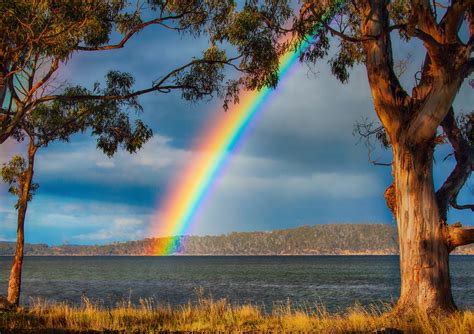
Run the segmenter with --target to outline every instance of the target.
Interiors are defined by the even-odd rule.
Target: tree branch
[[[474,58],[470,58],[468,61],[467,66],[466,77],[470,76],[474,71]]]
[[[48,72],[41,79],[32,86],[24,100],[24,102],[27,102],[35,92],[47,82],[58,68],[59,64],[59,58],[55,58],[52,63]]]
[[[453,208],[460,210],[470,210],[474,212],[474,204],[467,204],[461,205],[457,203],[457,200],[455,200],[450,204],[454,207]]]
[[[429,0],[412,0],[411,13],[412,19],[418,26],[421,33],[431,36],[436,42],[440,43],[442,40],[442,34],[440,29],[437,23],[432,10],[431,5]]]
[[[27,106],[28,109],[32,109],[37,105],[50,101],[57,100],[74,100],[78,101],[93,100],[100,100],[104,101],[113,100],[127,100],[142,95],[155,91],[166,93],[176,89],[195,89],[195,86],[183,85],[163,85],[169,78],[191,66],[201,63],[202,64],[221,64],[235,66],[231,62],[242,57],[240,56],[236,56],[225,61],[209,60],[194,60],[170,72],[157,82],[155,83],[149,88],[132,92],[124,95],[78,95],[74,96],[60,95],[53,95],[45,96],[36,100]]]
[[[457,247],[474,243],[474,228],[462,228],[461,222],[448,226],[448,246],[451,252]]]
[[[169,20],[173,20],[180,19],[191,12],[185,12],[181,14],[174,16],[162,17],[151,20],[138,25],[129,31],[122,39],[119,43],[111,45],[99,46],[95,47],[79,46],[76,47],[76,50],[83,51],[98,51],[118,49],[123,48],[130,38],[148,26],[156,24],[164,26],[169,29],[172,28],[163,23],[163,21]]]
[[[447,220],[447,212],[450,205],[456,209],[457,203],[457,198],[458,194],[472,173],[474,166],[474,149],[463,136],[461,131],[458,126],[455,118],[453,108],[451,107],[449,112],[441,124],[444,132],[453,148],[456,161],[456,165],[444,183],[436,193],[437,202],[441,218],[445,221]]]
[[[321,21],[322,25],[334,35],[337,36],[342,39],[352,43],[357,43],[369,40],[374,40],[377,38],[375,37],[370,37],[358,38],[351,36],[349,36],[333,28],[325,22]]]
[[[363,36],[377,36],[376,40],[367,40],[362,43],[366,58],[366,64],[369,81],[372,91],[375,109],[380,119],[390,138],[394,139],[402,122],[404,112],[409,101],[409,96],[401,85],[393,69],[392,45],[390,36],[389,15],[387,8],[388,0],[364,0],[360,2],[360,15],[366,19],[362,20],[361,29]]]
[[[470,1],[464,0],[458,0],[456,1],[452,1],[452,5],[448,8],[440,23],[440,27],[442,27],[444,31],[444,39],[446,43],[456,43],[458,40],[458,33],[461,26],[466,13],[468,10],[470,5]]]

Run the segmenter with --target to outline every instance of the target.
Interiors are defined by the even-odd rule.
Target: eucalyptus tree
[[[452,296],[448,261],[450,252],[459,246],[474,243],[474,229],[464,228],[459,223],[448,225],[447,212],[449,207],[473,210],[473,204],[458,205],[457,198],[460,190],[471,175],[474,163],[472,136],[472,114],[467,122],[458,122],[452,110],[452,105],[461,85],[474,71],[474,61],[472,54],[474,43],[474,6],[470,0],[454,0],[443,4],[426,0],[361,0],[342,2],[338,0],[304,1],[295,21],[294,28],[298,34],[300,42],[307,40],[316,25],[320,27],[317,39],[309,39],[310,45],[301,55],[301,59],[312,62],[327,56],[333,40],[339,40],[338,49],[329,61],[332,72],[342,83],[349,79],[350,69],[357,63],[365,66],[376,113],[382,125],[386,141],[393,153],[392,171],[393,183],[385,193],[387,202],[397,220],[400,248],[401,293],[396,310],[401,313],[409,312],[416,308],[432,312],[450,312],[456,308]],[[423,45],[424,60],[420,70],[414,74],[415,83],[410,93],[401,83],[395,71],[394,53],[399,51],[392,41],[397,33],[401,43],[417,40]],[[436,145],[442,141],[447,138],[453,149],[457,164],[440,188],[436,192],[433,181],[433,158]],[[338,12],[331,24],[324,18],[329,9]],[[471,129],[463,132],[463,124]],[[444,136],[439,134],[440,127],[444,132]]]
[[[141,112],[141,107],[135,98],[126,100],[109,100],[75,101],[57,100],[52,103],[39,105],[22,119],[12,135],[18,142],[27,141],[26,159],[19,155],[14,156],[9,162],[4,164],[1,172],[4,182],[9,184],[9,192],[18,197],[15,207],[18,211],[17,218],[17,237],[15,254],[10,274],[8,289],[8,302],[16,307],[19,303],[21,286],[21,275],[24,249],[24,227],[28,204],[39,185],[33,182],[35,158],[39,149],[47,146],[55,141],[67,142],[73,134],[87,131],[97,138],[97,147],[110,157],[115,153],[120,146],[130,153],[137,151],[152,135],[152,131],[137,117],[130,112]],[[129,94],[134,80],[129,75],[124,73],[113,72],[108,74],[105,88],[101,88],[99,84],[95,85],[93,93],[82,87],[70,87],[65,91],[65,95],[71,95],[97,93],[108,95],[114,92]]]

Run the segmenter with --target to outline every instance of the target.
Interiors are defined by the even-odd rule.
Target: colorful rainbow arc
[[[267,86],[258,91],[247,91],[239,96],[240,103],[232,107],[225,113],[219,112],[204,130],[202,144],[196,147],[195,151],[203,153],[187,165],[184,171],[172,185],[157,213],[152,224],[151,236],[159,234],[173,237],[155,239],[152,255],[168,255],[174,253],[180,245],[181,240],[179,236],[183,234],[190,227],[192,220],[218,176],[230,154],[242,140],[249,124],[274,91]],[[321,26],[314,28],[313,38],[309,35],[297,50],[281,55],[278,74],[280,78],[285,78],[294,65],[298,63],[299,54],[308,47],[312,39],[316,38]],[[339,1],[322,19],[326,22],[330,21],[342,7],[343,1]]]

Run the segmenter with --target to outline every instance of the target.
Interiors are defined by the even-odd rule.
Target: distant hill
[[[175,242],[181,242],[181,246],[177,251],[176,255],[385,255],[398,254],[397,231],[395,226],[384,224],[328,224],[301,227],[267,232],[234,232],[229,234],[214,236],[187,236],[175,238]],[[168,238],[153,238],[142,240],[91,246],[75,245],[50,246],[43,244],[26,244],[25,249],[26,255],[61,255],[82,256],[105,255],[148,255],[153,254],[153,245],[157,242],[164,242]],[[13,255],[15,245],[11,242],[0,242],[0,255]],[[461,254],[474,254],[474,244],[459,249],[456,253]]]

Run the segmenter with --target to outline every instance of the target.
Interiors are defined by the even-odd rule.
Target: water
[[[288,257],[26,257],[24,264],[22,303],[26,304],[33,298],[44,298],[54,301],[63,301],[74,304],[80,303],[82,295],[111,307],[125,300],[137,304],[140,297],[151,298],[156,302],[176,305],[197,301],[196,289],[202,288],[206,296],[211,296],[215,299],[226,298],[233,303],[251,303],[261,305],[270,310],[273,305],[290,303],[310,308],[322,303],[331,311],[338,311],[358,303],[364,305],[375,303],[395,301],[399,295],[399,268],[397,256],[292,256]],[[450,261],[454,299],[459,307],[474,309],[474,256],[452,256]],[[6,294],[8,274],[12,257],[0,257],[0,294]]]

